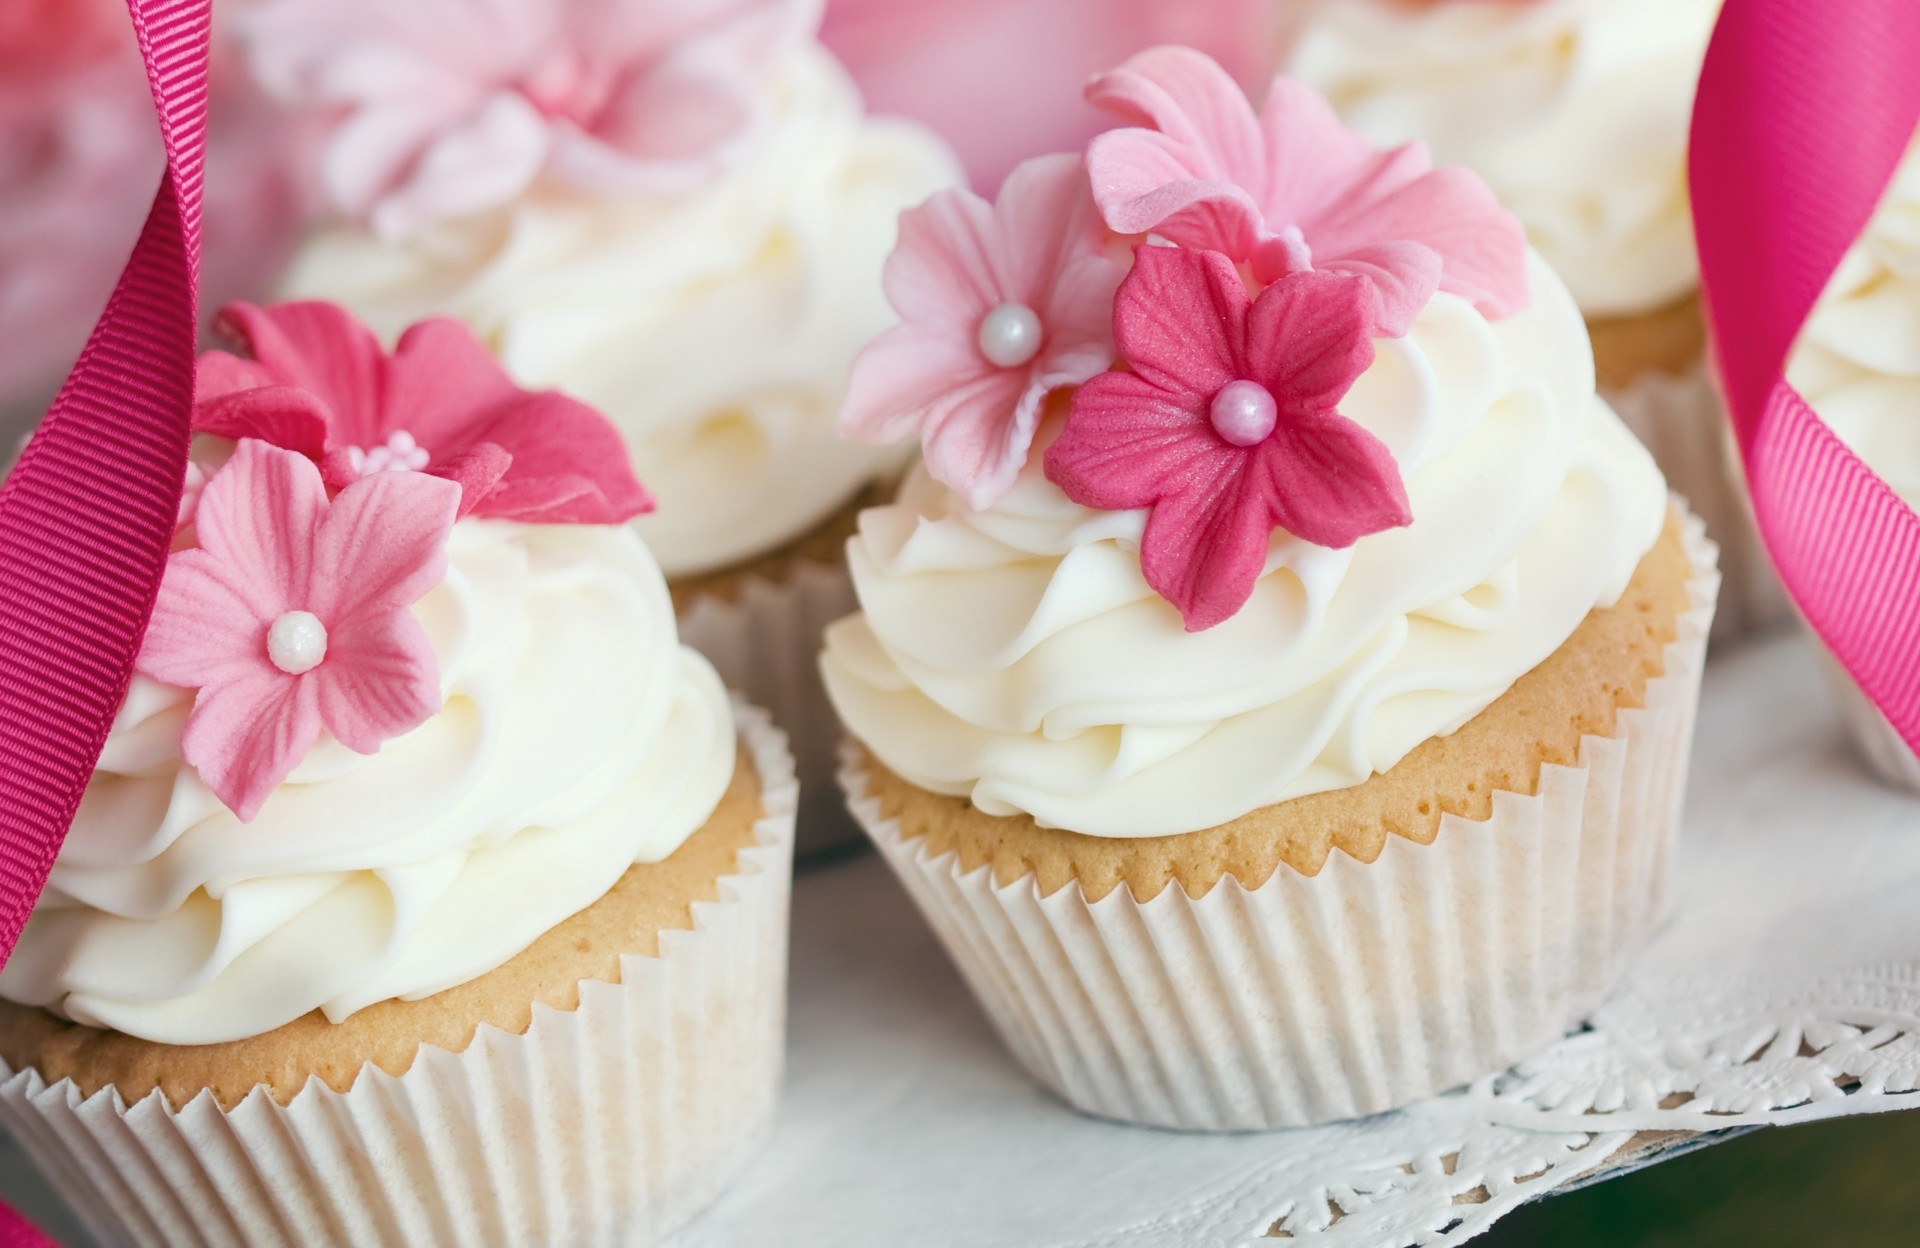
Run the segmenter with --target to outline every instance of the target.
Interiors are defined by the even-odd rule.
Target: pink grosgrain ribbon
[[[1693,121],[1690,177],[1705,301],[1717,359],[1763,537],[1786,585],[1809,623],[1914,751],[1920,754],[1920,518],[1838,439],[1783,377],[1787,357],[1822,289],[1870,219],[1920,120],[1920,4],[1912,0],[1854,0],[1843,6],[1797,0],[1728,0],[1707,56]]]
[[[206,122],[211,0],[129,0],[133,24],[146,64],[167,154],[167,169],[147,221],[106,310],[39,430],[0,489],[0,964],[10,955],[50,871],[127,687],[167,559],[182,489],[194,385],[202,167]]]

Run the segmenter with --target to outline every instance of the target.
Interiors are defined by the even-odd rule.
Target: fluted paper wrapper
[[[1626,387],[1606,390],[1603,396],[1654,456],[1672,490],[1684,497],[1720,549],[1721,588],[1713,629],[1713,640],[1722,641],[1784,624],[1794,613],[1757,533],[1724,405],[1704,360],[1680,377],[1653,369]]]
[[[680,639],[705,654],[728,684],[768,710],[789,736],[800,783],[803,808],[797,849],[804,856],[856,842],[860,835],[837,798],[833,781],[840,728],[819,674],[818,659],[826,626],[858,609],[850,574],[843,564],[826,565],[804,560],[796,562],[779,581],[756,574],[745,575],[731,600],[708,594],[696,597],[678,619]]]
[[[1622,710],[1613,736],[1583,738],[1577,766],[1542,766],[1537,796],[1495,792],[1491,817],[1477,822],[1447,814],[1432,846],[1393,837],[1371,865],[1336,852],[1312,878],[1283,867],[1255,890],[1228,876],[1197,900],[1174,883],[1144,904],[1123,887],[1092,903],[1075,883],[1042,897],[1032,876],[999,886],[989,864],[965,873],[955,852],[935,857],[881,813],[856,750],[848,747],[841,777],[853,810],[928,918],[1010,1050],[1033,1077],[1085,1113],[1182,1130],[1240,1130],[1302,1126],[1389,1110],[1509,1066],[1569,1030],[1597,1003],[1668,908],[1668,886],[1717,575],[1699,521],[1688,518],[1687,544],[1696,566],[1692,604],[1641,709]]]
[[[1920,795],[1920,760],[1882,712],[1869,700],[1841,665],[1816,638],[1813,643],[1821,655],[1823,669],[1856,752],[1875,774],[1888,783]]]
[[[112,1087],[86,1099],[68,1079],[49,1086],[36,1071],[0,1070],[0,1117],[102,1245],[645,1245],[655,1243],[710,1203],[770,1134],[781,1071],[790,865],[796,793],[786,743],[762,711],[737,705],[736,718],[764,786],[758,845],[740,852],[737,872],[720,880],[717,900],[694,904],[692,929],[661,933],[659,957],[623,957],[620,983],[584,982],[576,1011],[540,1007],[522,1036],[486,1028],[459,1054],[425,1047],[402,1077],[368,1067],[345,1094],[312,1080],[283,1107],[262,1089],[228,1112],[208,1092],[175,1109],[157,1092],[129,1106]]]

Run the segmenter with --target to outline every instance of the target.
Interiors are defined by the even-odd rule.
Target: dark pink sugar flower
[[[1258,115],[1232,78],[1208,57],[1189,48],[1163,47],[1144,52],[1090,83],[1088,100],[1135,124],[1096,137],[1086,155],[1094,196],[1109,227],[1120,234],[1154,233],[1181,246],[1217,251],[1248,266],[1261,284],[1295,272],[1326,271],[1360,277],[1375,296],[1374,328],[1384,336],[1402,336],[1437,289],[1463,296],[1492,319],[1510,315],[1527,304],[1524,230],[1476,176],[1460,168],[1433,168],[1424,147],[1414,144],[1383,151],[1340,123],[1327,101],[1302,83],[1278,77]]]
[[[251,819],[324,731],[363,755],[423,722],[440,707],[437,662],[425,631],[407,609],[442,580],[460,491],[452,481],[413,472],[373,472],[329,498],[320,473],[306,457],[244,438],[229,461],[206,481],[193,514],[196,546],[171,555],[137,665],[156,680],[197,691],[182,737],[182,754],[211,790],[244,821]]]
[[[1149,509],[1140,559],[1147,582],[1179,610],[1189,631],[1205,630],[1232,616],[1247,601],[1265,565],[1271,535],[1277,528],[1317,545],[1342,549],[1371,533],[1408,524],[1412,516],[1397,466],[1384,443],[1338,411],[1338,403],[1373,360],[1373,295],[1364,280],[1312,271],[1282,277],[1251,301],[1235,264],[1221,253],[1142,245],[1115,302],[1115,343],[1131,371],[1101,373],[1073,395],[1064,430],[1045,454],[1045,474],[1077,503],[1104,510]]]
[[[264,307],[236,303],[221,314],[221,328],[241,346],[244,356],[210,350],[199,360],[194,431],[232,438],[256,438],[307,456],[318,464],[328,487],[339,490],[372,473],[407,469],[453,480],[461,486],[460,513],[541,523],[615,524],[652,510],[653,499],[634,476],[623,441],[614,427],[594,408],[553,391],[531,392],[516,387],[490,352],[460,322],[442,317],[408,328],[390,356],[370,330],[337,305],[312,300]]]

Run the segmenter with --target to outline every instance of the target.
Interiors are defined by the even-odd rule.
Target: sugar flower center
[[[1210,423],[1217,434],[1231,445],[1249,447],[1259,444],[1271,435],[1277,425],[1277,404],[1271,392],[1259,383],[1245,379],[1234,381],[1222,388],[1212,400],[1209,412]]]
[[[996,306],[981,319],[978,330],[978,345],[981,353],[990,363],[1003,368],[1019,367],[1031,362],[1038,354],[1042,345],[1042,324],[1037,312],[1023,303],[1011,302]]]
[[[385,443],[368,449],[353,447],[347,448],[349,463],[356,476],[361,477],[384,471],[423,471],[430,461],[429,452],[418,445],[410,433],[400,430],[390,434]]]
[[[269,658],[277,668],[290,675],[301,675],[318,666],[326,656],[328,640],[327,630],[320,620],[311,612],[296,610],[281,614],[269,627],[267,643]]]

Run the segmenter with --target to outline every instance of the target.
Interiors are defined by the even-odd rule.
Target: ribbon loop
[[[52,867],[126,689],[173,538],[189,439],[197,330],[197,279],[211,28],[211,0],[129,0],[134,29],[145,61],[166,150],[167,170],[137,244],[97,326],[43,422],[0,489],[0,964],[10,954]]]
[[[1783,580],[1808,622],[1915,752],[1920,754],[1920,518],[1828,428],[1784,378],[1786,360],[1817,299],[1873,214],[1920,121],[1920,5],[1910,0],[1854,0],[1843,13],[1801,0],[1727,0],[1706,58],[1693,121],[1690,180],[1705,302],[1715,356],[1745,464],[1759,529]]]

